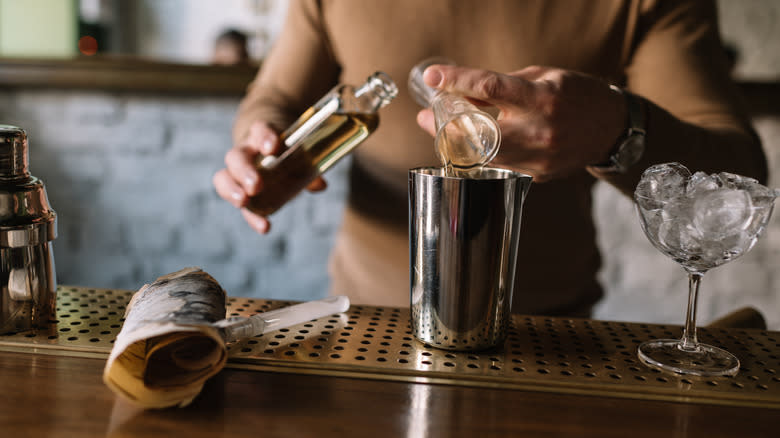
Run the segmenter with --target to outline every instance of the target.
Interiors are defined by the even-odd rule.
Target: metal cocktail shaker
[[[523,203],[531,182],[530,176],[503,169],[483,168],[467,177],[449,176],[442,168],[420,168],[409,171],[410,280],[412,332],[416,338],[435,347],[453,350],[479,350],[497,346],[504,342],[509,324]]]
[[[52,245],[52,240],[56,238],[56,214],[49,204],[43,182],[28,172],[28,146],[26,133],[22,128],[0,124],[0,334],[21,331],[44,325],[55,317],[56,283]]]

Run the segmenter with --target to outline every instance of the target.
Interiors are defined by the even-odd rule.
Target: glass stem
[[[680,349],[687,351],[693,351],[698,349],[698,344],[696,330],[696,316],[698,293],[699,287],[703,274],[699,272],[689,272],[689,291],[688,304],[685,325],[680,344]]]

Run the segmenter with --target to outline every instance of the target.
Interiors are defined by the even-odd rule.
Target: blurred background
[[[323,296],[327,289],[327,256],[341,215],[348,163],[342,163],[328,173],[329,190],[319,195],[305,193],[275,215],[273,231],[267,236],[256,235],[233,208],[216,196],[211,184],[212,174],[223,166],[223,155],[231,145],[230,129],[241,92],[281,28],[288,0],[0,0],[0,123],[18,125],[29,131],[31,172],[45,181],[52,205],[59,214],[59,237],[54,243],[58,283],[103,288],[136,289],[160,275],[188,266],[200,266],[220,281],[230,295],[304,300]],[[602,319],[682,324],[687,300],[687,280],[682,269],[650,246],[639,227],[631,201],[603,183],[595,189],[595,208],[604,262],[601,278],[608,296],[597,308],[596,317]],[[735,54],[734,78],[744,90],[770,162],[772,186],[780,187],[780,2],[775,0],[719,1],[722,37]],[[701,323],[748,305],[761,309],[771,329],[780,331],[780,214],[776,211],[770,226],[751,253],[705,275],[698,307]],[[216,57],[215,43],[222,34],[246,36],[246,55],[234,61]],[[105,84],[84,73],[84,65],[110,79]],[[159,77],[151,87],[145,74],[151,71]],[[101,63],[83,64],[85,58],[102,59]],[[186,76],[187,81],[176,81],[177,73]]]

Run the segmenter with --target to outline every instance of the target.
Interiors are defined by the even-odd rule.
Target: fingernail
[[[424,73],[423,78],[426,84],[432,87],[437,87],[442,83],[443,76],[440,70],[436,68],[428,68]]]
[[[264,140],[261,146],[261,149],[263,153],[267,155],[272,153],[273,151],[273,142],[271,139],[268,139]]]
[[[262,233],[266,233],[268,230],[268,222],[265,220],[261,218],[256,218],[255,221],[256,228]]]
[[[242,202],[243,200],[243,195],[241,192],[235,191],[230,193],[231,198],[238,202]]]
[[[247,189],[251,190],[255,188],[257,183],[257,176],[250,172],[245,175],[244,179],[244,183]]]

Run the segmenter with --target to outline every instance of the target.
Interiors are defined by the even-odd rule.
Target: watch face
[[[638,162],[643,154],[645,146],[645,139],[643,134],[638,133],[634,133],[627,138],[621,146],[617,154],[617,160],[620,164],[621,167],[626,168]]]

